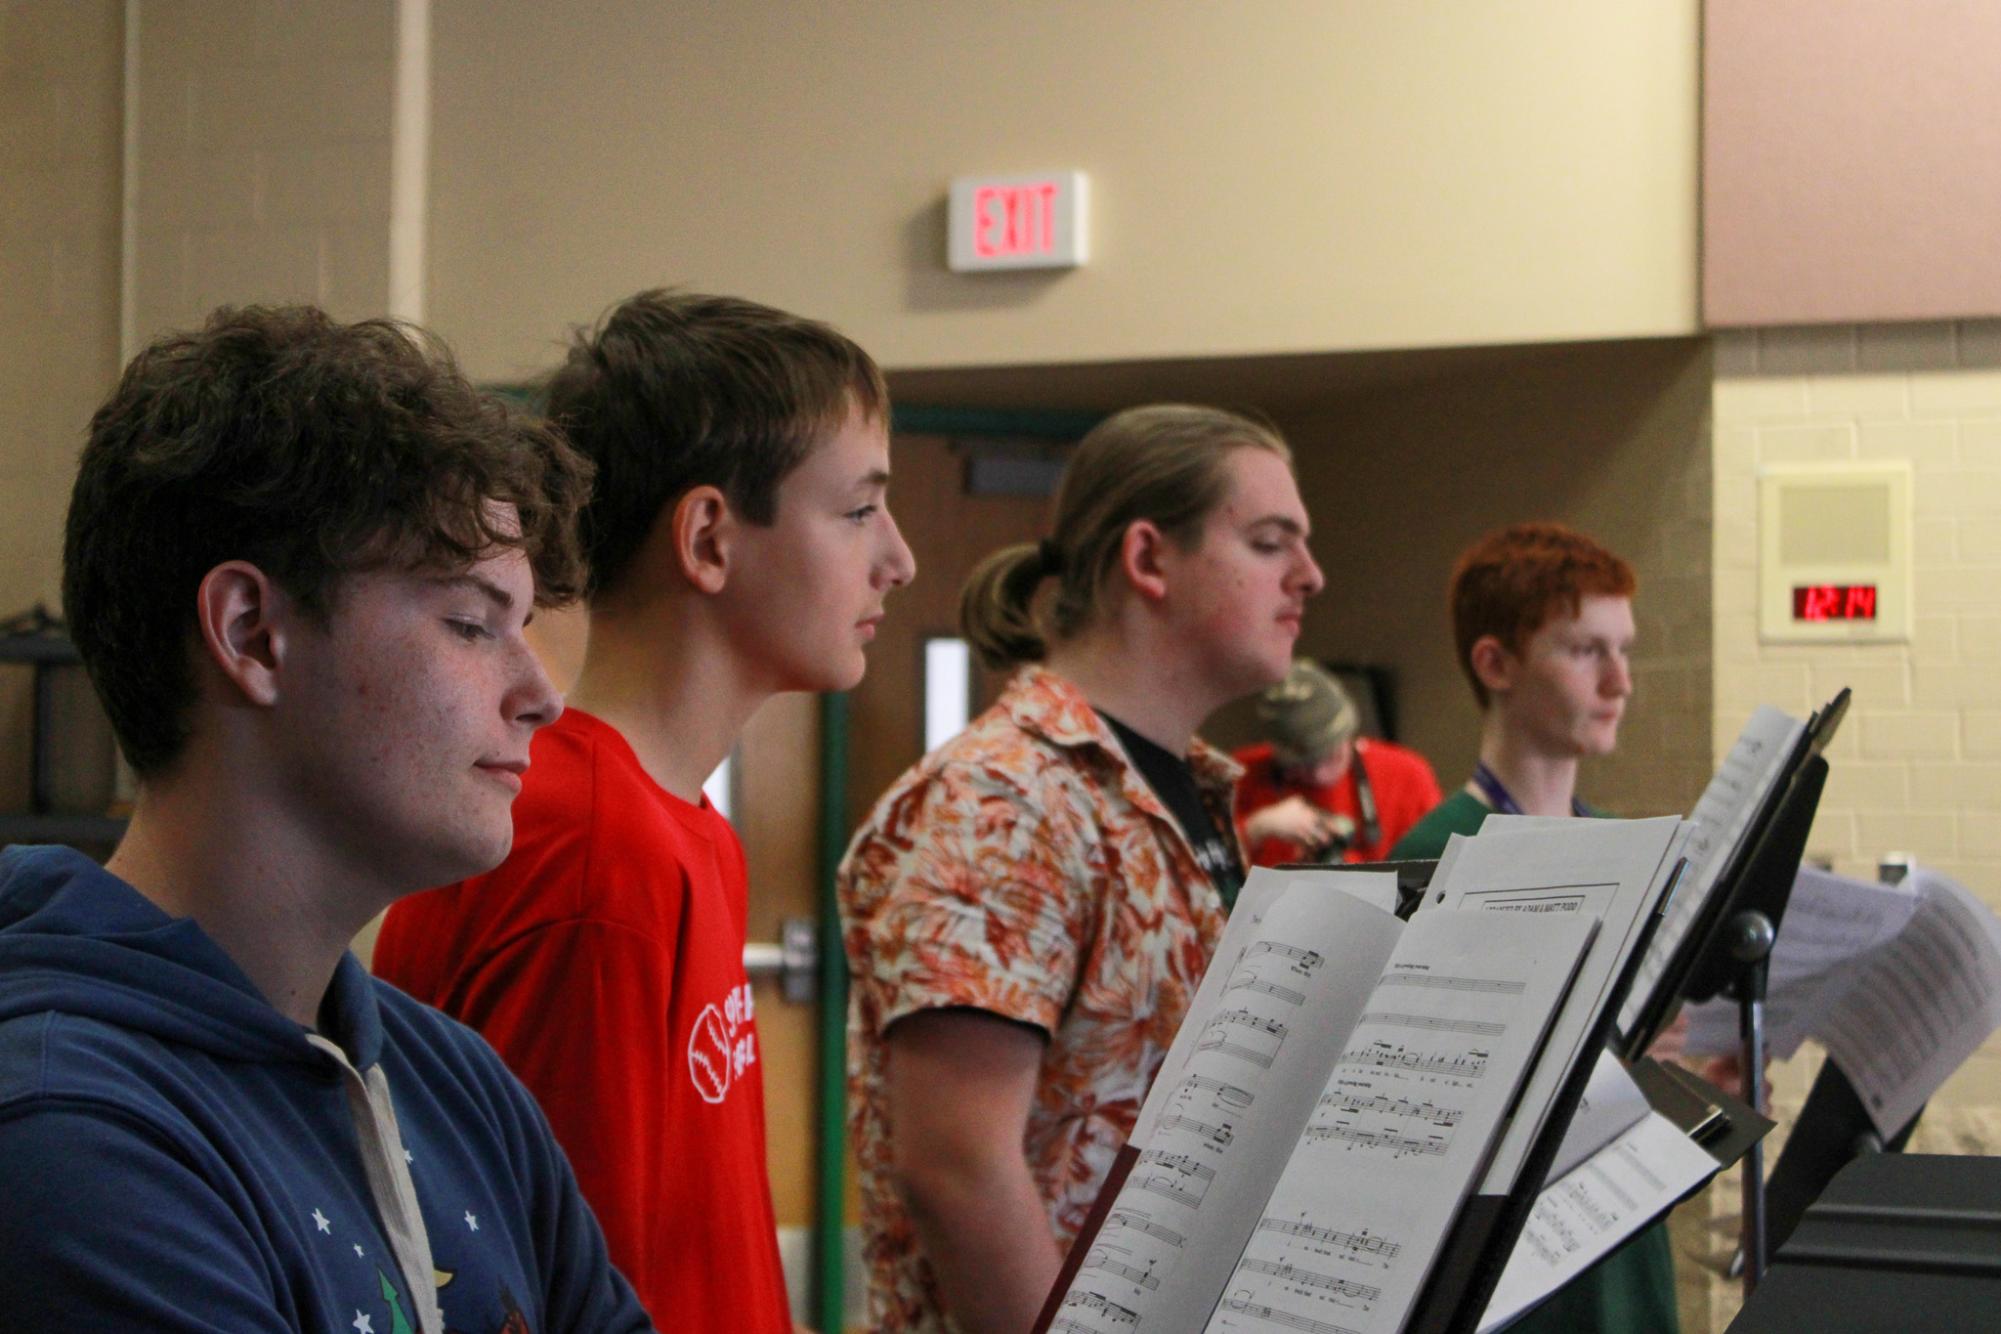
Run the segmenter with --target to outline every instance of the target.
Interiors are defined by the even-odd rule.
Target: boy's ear
[[[1168,590],[1164,559],[1168,542],[1166,536],[1152,521],[1140,519],[1128,525],[1122,537],[1120,551],[1120,569],[1130,586],[1144,598],[1154,602],[1163,601]]]
[[[280,674],[287,648],[285,616],[289,599],[258,566],[234,559],[212,568],[197,587],[197,621],[203,653],[244,702],[267,707],[277,701]]]
[[[1490,694],[1507,691],[1512,688],[1516,660],[1495,635],[1485,635],[1475,640],[1469,651],[1469,660],[1473,673]]]
[[[739,521],[719,487],[703,485],[689,489],[676,503],[671,516],[672,553],[682,574],[699,590],[710,595],[720,592],[727,582]]]

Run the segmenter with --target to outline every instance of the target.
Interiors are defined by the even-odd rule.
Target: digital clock
[[[1792,586],[1792,608],[1794,620],[1800,622],[1875,621],[1877,617],[1877,587],[1873,584],[1810,584]]]

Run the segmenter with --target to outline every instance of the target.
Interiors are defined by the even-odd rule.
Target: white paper
[[[1491,914],[1546,916],[1576,915],[1600,919],[1604,925],[1579,971],[1575,995],[1588,1003],[1568,1003],[1549,1038],[1550,1058],[1539,1063],[1523,1101],[1528,1113],[1515,1117],[1496,1153],[1482,1191],[1497,1194],[1512,1191],[1522,1163],[1539,1136],[1547,1107],[1578,1059],[1596,1059],[1584,1051],[1601,1014],[1601,1001],[1617,983],[1666,887],[1673,863],[1688,835],[1684,822],[1672,816],[1643,820],[1588,820],[1528,821],[1494,817],[1460,850],[1439,906]]]
[[[2001,922],[1966,890],[1938,873],[1920,869],[1909,878],[1922,901],[1908,925],[1893,941],[1871,953],[1815,1027],[1815,1034],[1854,1086],[1880,1133],[1887,1137],[1897,1132],[2001,1023]]]
[[[1645,1117],[1652,1111],[1645,1095],[1619,1059],[1608,1050],[1600,1053],[1588,1084],[1549,1168],[1545,1181],[1557,1181]]]
[[[1191,1057],[1210,1017],[1224,1006],[1225,991],[1246,951],[1260,939],[1266,914],[1295,886],[1324,897],[1338,891],[1367,903],[1381,896],[1385,884],[1393,906],[1396,891],[1394,872],[1332,871],[1284,871],[1254,867],[1244,882],[1220,940],[1140,1112],[1128,1142],[1144,1144],[1151,1135],[1174,1080]],[[1333,942],[1319,942],[1328,953],[1341,943],[1337,937]]]
[[[1804,866],[1796,877],[1771,956],[1765,1012],[1766,1044],[1773,1059],[1790,1060],[1855,974],[1849,963],[1886,944],[1908,925],[1920,902],[1915,881],[1892,885],[1846,877]],[[1685,1007],[1690,1021],[1686,1050],[1696,1056],[1735,1054],[1740,1048],[1739,1009],[1735,1001],[1719,998]]]
[[[1577,1168],[1542,1191],[1480,1321],[1481,1334],[1500,1328],[1559,1290],[1719,1170],[1715,1161],[1666,1117],[1652,1111]]]
[[[1597,924],[1580,916],[1541,918],[1434,910],[1413,917],[1300,1136],[1208,1323],[1208,1331],[1269,1331],[1273,1325],[1298,1330],[1386,1334],[1400,1330],[1434,1265],[1437,1251],[1483,1169],[1496,1133]]]
[[[1328,885],[1352,873],[1298,874],[1266,908],[1254,931],[1234,917],[1226,937],[1232,962],[1207,1009],[1183,1026],[1193,1037],[1185,1060],[1156,1081],[1145,1135],[1136,1131],[1130,1143],[1141,1152],[1052,1322],[1053,1331],[1198,1330],[1276,1182],[1354,1023],[1404,927],[1392,916]]]
[[[1617,1020],[1620,1033],[1631,1033],[1646,1002],[1661,981],[1682,942],[1697,921],[1730,857],[1773,787],[1805,726],[1776,708],[1761,706],[1752,716],[1698,802],[1690,817],[1696,828],[1684,852],[1690,865],[1668,913],[1652,940]]]

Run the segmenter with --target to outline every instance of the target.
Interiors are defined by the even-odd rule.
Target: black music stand
[[[1730,1334],[1858,1334],[1864,1331],[1924,1329],[1931,1334],[1970,1334],[1993,1330],[2001,1291],[2001,1161],[1991,1157],[1880,1154],[1861,1157],[1838,1173],[1820,1200],[1807,1209],[1795,1233],[1777,1255],[1769,1278],[1729,1327]]]
[[[1822,1195],[1834,1177],[1853,1160],[1873,1154],[1902,1152],[1914,1132],[1923,1109],[1887,1140],[1880,1135],[1860,1096],[1832,1056],[1822,1066],[1767,1183],[1766,1222],[1768,1248],[1775,1252],[1784,1247],[1811,1205]]]
[[[1684,998],[1703,1001],[1721,993],[1735,1001],[1739,1007],[1740,1058],[1751,1105],[1762,1113],[1762,1073],[1765,1062],[1764,1009],[1771,951],[1799,869],[1829,767],[1817,753],[1799,767],[1738,882],[1733,885],[1717,927],[1697,956],[1698,963],[1682,986]],[[1767,1261],[1766,1192],[1763,1170],[1763,1145],[1751,1146],[1744,1159],[1742,1240],[1746,1295],[1763,1279]]]

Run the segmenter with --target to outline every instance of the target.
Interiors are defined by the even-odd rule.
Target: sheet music
[[[1236,967],[1252,944],[1259,940],[1265,918],[1273,907],[1296,886],[1311,896],[1352,898],[1372,903],[1387,895],[1392,908],[1382,911],[1390,916],[1396,897],[1394,872],[1334,871],[1287,871],[1258,867],[1248,874],[1214,953],[1139,1114],[1128,1142],[1141,1145],[1150,1139],[1175,1075],[1188,1063],[1211,1015],[1223,1008],[1224,993]]]
[[[1650,1111],[1590,1158],[1542,1191],[1479,1323],[1480,1334],[1499,1329],[1564,1286],[1716,1172],[1718,1164],[1666,1117]]]
[[[1690,864],[1669,913],[1654,936],[1617,1021],[1620,1033],[1629,1033],[1637,1023],[1642,1009],[1662,980],[1679,947],[1700,916],[1730,856],[1772,788],[1804,730],[1803,724],[1770,705],[1756,710],[1700,798],[1690,818],[1697,827],[1684,852]]]
[[[1481,1191],[1500,1195],[1512,1190],[1523,1161],[1540,1134],[1546,1109],[1590,1039],[1605,1002],[1640,939],[1690,831],[1684,822],[1673,816],[1642,820],[1547,820],[1492,815],[1456,858],[1440,907],[1477,910],[1485,914],[1576,915],[1600,919],[1604,925],[1579,971],[1572,1002],[1567,1004],[1549,1038],[1550,1058],[1538,1065],[1524,1101],[1526,1114],[1515,1117],[1497,1151]]]
[[[1845,965],[1890,941],[1904,929],[1918,909],[1920,898],[1915,881],[1894,885],[1842,876],[1805,866],[1797,875],[1771,956],[1765,1016],[1767,1046],[1774,1060],[1790,1059],[1826,1012],[1834,997],[1850,983],[1852,971]],[[1713,1056],[1736,1053],[1740,1046],[1738,1005],[1720,997],[1685,1007],[1690,1023],[1686,1048],[1693,1055]]]
[[[1206,1325],[1208,1331],[1268,1331],[1277,1326],[1313,1334],[1388,1334],[1401,1328],[1433,1267],[1434,1259],[1482,1166],[1528,1062],[1536,1050],[1597,925],[1582,915],[1548,918],[1432,910],[1412,918],[1322,1091]]]
[[[1901,1129],[1953,1072],[2001,1025],[2001,920],[1963,888],[1941,875],[1921,868],[1909,877],[1922,902],[1902,933],[1867,957],[1814,1030],[1855,1087],[1878,1130],[1886,1137]]]
[[[1651,1109],[1645,1095],[1621,1062],[1609,1049],[1600,1053],[1586,1089],[1548,1171],[1546,1181],[1557,1181],[1649,1114]]]
[[[1231,927],[1233,964],[1221,977],[1215,1005],[1183,1026],[1196,1037],[1186,1061],[1156,1080],[1148,1133],[1131,1140],[1141,1153],[1050,1325],[1053,1331],[1199,1330],[1315,1104],[1324,1080],[1404,927],[1392,915],[1328,887],[1337,874],[1299,875],[1267,909],[1254,932]]]

